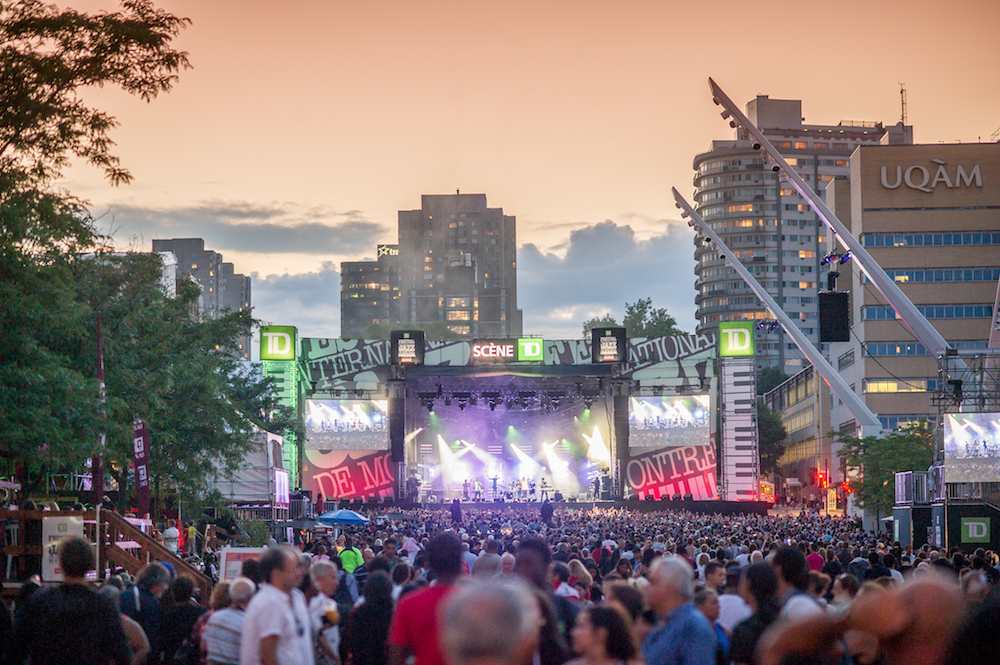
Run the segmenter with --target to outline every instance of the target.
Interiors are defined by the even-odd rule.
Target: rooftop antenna
[[[907,123],[907,95],[904,81],[900,83],[901,107],[902,111],[901,116],[901,122],[904,127]]]

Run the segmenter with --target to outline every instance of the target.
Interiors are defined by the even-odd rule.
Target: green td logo
[[[543,348],[543,340],[536,338],[519,338],[517,348],[517,361],[541,361],[544,359]]]
[[[990,543],[990,517],[977,517],[969,518],[963,517],[961,520],[961,543]]]
[[[755,352],[754,345],[754,322],[719,322],[720,348],[720,357],[754,356]]]
[[[260,360],[294,360],[295,358],[297,332],[295,326],[261,326]]]

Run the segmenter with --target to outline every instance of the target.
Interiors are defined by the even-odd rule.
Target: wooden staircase
[[[122,568],[134,577],[143,566],[153,562],[170,563],[178,575],[189,577],[200,590],[200,603],[207,605],[213,585],[213,580],[168,550],[153,538],[147,535],[116,513],[108,511],[0,511],[0,521],[17,521],[19,537],[16,545],[8,545],[3,553],[20,557],[31,556],[42,557],[43,545],[40,540],[41,521],[44,517],[69,516],[83,517],[85,537],[98,544],[100,570]],[[24,542],[27,531],[40,536],[35,542]],[[35,522],[32,528],[27,527],[29,522]]]

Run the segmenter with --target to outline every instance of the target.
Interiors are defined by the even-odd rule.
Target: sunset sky
[[[834,124],[841,120],[899,121],[901,81],[908,88],[908,117],[918,143],[987,141],[1000,126],[1000,3],[995,0],[754,3],[536,1],[462,2],[161,0],[157,5],[193,21],[177,42],[193,62],[172,92],[147,104],[113,89],[89,91],[85,98],[118,118],[117,151],[136,179],[128,187],[112,188],[90,167],[72,169],[62,185],[87,201],[120,245],[148,249],[152,238],[201,237],[244,274],[252,274],[255,315],[269,323],[297,325],[304,336],[339,336],[339,262],[374,257],[375,244],[396,239],[396,210],[419,208],[421,193],[486,193],[490,205],[517,217],[519,298],[527,333],[554,338],[579,337],[583,319],[610,311],[620,318],[625,302],[648,296],[694,330],[693,244],[668,195],[671,186],[692,193],[692,157],[733,134],[711,101],[706,78],[711,76],[741,105],[757,94],[802,101],[807,123]],[[70,0],[58,4],[88,11],[117,7],[108,0]]]

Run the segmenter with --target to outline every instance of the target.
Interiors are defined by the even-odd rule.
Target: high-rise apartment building
[[[399,270],[399,245],[377,245],[377,260],[341,262],[341,338],[362,338],[367,327],[372,324],[388,324],[399,322],[400,275]]]
[[[957,349],[987,348],[1000,275],[1000,143],[861,147],[852,155],[848,197],[837,182],[833,211],[942,336]],[[886,429],[924,418],[934,421],[938,412],[931,399],[933,391],[949,388],[938,384],[938,361],[914,338],[893,309],[852,262],[841,267],[841,290],[851,289],[852,325],[851,342],[830,344],[830,361],[879,418]],[[834,398],[830,417],[833,430],[854,432],[854,416]]]
[[[502,208],[488,208],[485,194],[457,194],[453,195],[423,195],[420,210],[399,211],[400,322],[423,325],[443,320],[452,331],[466,338],[489,337],[515,337],[522,335],[522,313],[517,307],[516,266],[516,218],[503,213]]]
[[[157,239],[152,241],[152,252],[172,252],[177,261],[176,272],[178,278],[191,278],[202,287],[202,316],[209,318],[218,318],[228,311],[242,311],[251,309],[251,277],[235,273],[233,264],[224,262],[220,253],[205,249],[204,239],[199,238],[181,238],[177,239]],[[250,360],[251,337],[247,336],[240,339],[238,345],[238,357],[242,360]]]
[[[811,341],[819,343],[818,291],[827,287],[820,277],[821,261],[826,254],[830,235],[806,201],[780,175],[765,167],[763,158],[740,129],[734,140],[712,142],[710,150],[694,158],[695,209],[725,241]],[[912,143],[912,128],[900,124],[887,128],[879,123],[842,121],[839,125],[805,125],[800,100],[775,100],[760,95],[746,105],[747,117],[762,131],[811,188],[822,196],[828,184],[839,176],[849,175],[849,156],[857,146],[884,143]],[[695,248],[698,333],[717,330],[719,321],[764,320],[771,318],[764,306],[720,254],[698,240]],[[791,375],[799,371],[807,362],[794,344],[780,329],[758,331],[757,356],[759,366],[776,365]]]

